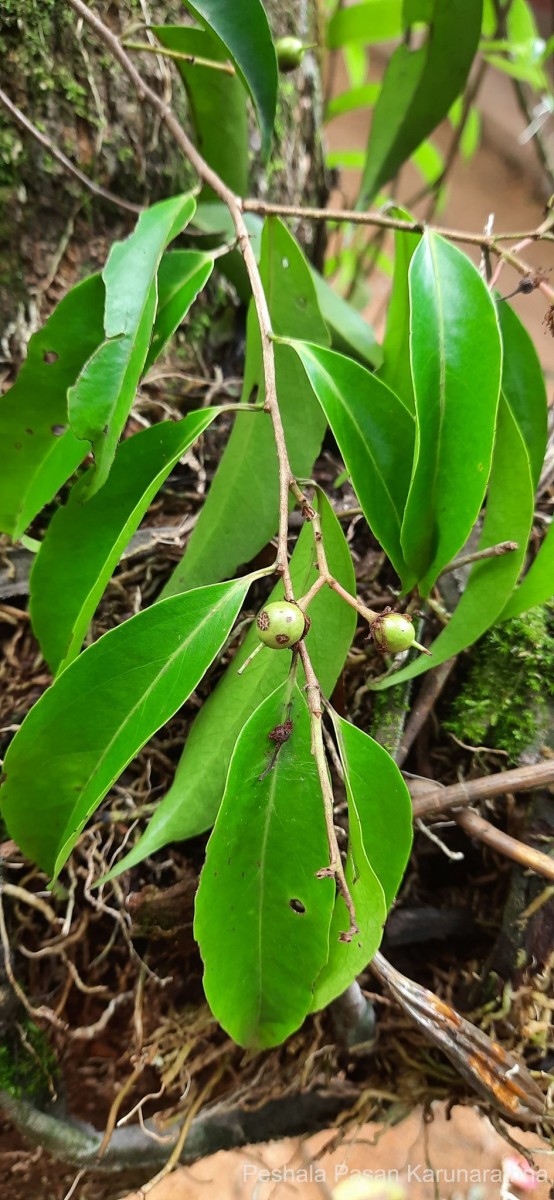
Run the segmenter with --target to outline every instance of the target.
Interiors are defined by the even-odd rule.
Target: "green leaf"
[[[94,275],[74,287],[57,306],[42,329],[33,335],[29,343],[27,357],[14,384],[0,400],[0,529],[17,539],[45,504],[49,503],[86,455],[91,447],[77,439],[68,427],[67,392],[85,363],[103,338],[104,287],[100,275]]]
[[[82,501],[89,491],[89,479],[87,474],[73,487],[66,505],[58,509],[49,526],[33,566],[30,583],[32,624],[44,655],[52,671],[65,668],[77,655],[95,610],[122,553],[143,517],[151,501],[178,460],[218,414],[219,409],[205,409],[175,423],[167,422],[153,426],[124,441],[117,450],[111,472],[104,487],[87,502]]]
[[[333,348],[375,369],[382,364],[382,350],[377,342],[374,330],[362,316],[328,284],[321,274],[311,267],[312,278],[320,311],[329,331]]]
[[[369,526],[390,559],[406,591],[411,585],[411,574],[406,569],[400,545],[400,529],[409,482],[413,451],[414,420],[399,399],[378,379],[359,364],[330,350],[296,341],[290,343],[300,358],[332,430]]]
[[[235,194],[245,196],[248,188],[248,158],[249,152],[247,110],[243,86],[237,75],[230,75],[222,71],[177,59],[175,63],[186,89],[197,147],[205,160]],[[151,27],[162,46],[182,54],[219,62],[228,60],[228,51],[219,40],[204,30],[179,25]],[[202,201],[215,197],[212,189],[205,185],[199,195]]]
[[[548,602],[554,595],[554,521],[552,521],[537,555],[520,585],[516,589],[497,620],[501,621],[516,616],[534,607]]]
[[[402,0],[366,0],[366,2],[337,10],[329,22],[327,30],[327,42],[329,49],[337,49],[352,41],[361,41],[369,45],[399,37],[402,31]]]
[[[383,344],[383,363],[379,371],[379,378],[400,398],[413,414],[415,410],[415,405],[410,356],[410,318],[409,269],[413,255],[421,239],[421,235],[398,230],[395,233],[395,252],[393,285],[388,309],[386,329]],[[391,216],[405,220],[412,220],[411,214],[398,207],[391,209]]]
[[[381,187],[393,177],[399,168],[448,113],[453,102],[463,89],[478,47],[481,26],[482,0],[434,0],[428,36],[424,44],[414,51],[405,42],[397,48],[389,62],[378,101],[374,110],[358,207],[364,207],[371,202]],[[354,10],[346,9],[344,15]]]
[[[412,844],[412,808],[410,796],[399,769],[385,749],[359,729],[332,713],[347,791],[349,818],[349,845],[346,869],[347,882],[354,902],[360,932],[349,945],[338,941],[338,934],[347,920],[346,907],[342,897],[337,897],[331,925],[329,959],[318,980],[314,994],[314,1009],[323,1008],[347,988],[372,958],[381,941],[384,920],[400,886]]]
[[[237,415],[234,427],[184,555],[165,588],[164,596],[234,574],[239,565],[250,561],[275,534],[278,523],[278,468],[272,424],[268,413],[253,421],[251,413]],[[310,271],[302,253],[292,236],[280,221],[271,218],[264,227],[260,270],[266,292],[274,333],[285,335],[294,331],[320,342],[328,341],[326,328],[319,312]],[[288,347],[275,346],[277,390],[292,470],[297,477],[309,477],[324,436],[325,419],[295,356]],[[259,330],[255,310],[251,307],[248,320],[246,364],[242,399],[246,403],[255,393],[259,402],[265,393]]]
[[[171,841],[185,840],[210,828],[215,819],[223,794],[227,769],[238,734],[258,704],[287,678],[290,662],[289,653],[263,649],[240,677],[237,672],[259,642],[253,624],[233,661],[194,721],[171,788],[158,806],[144,834],[137,844],[116,866],[111,874],[115,875],[139,862]],[[355,613],[331,590],[325,589],[318,594],[310,606],[311,627],[308,638],[311,659],[324,692],[331,694],[351,643],[356,623]],[[317,502],[330,571],[349,592],[355,591],[355,579],[350,552],[334,512],[323,494],[318,492]],[[301,533],[291,560],[294,595],[304,595],[315,580],[313,532],[306,524]],[[283,586],[280,581],[271,593],[270,600],[283,599]]]
[[[350,42],[345,44],[343,51],[344,64],[347,76],[351,87],[362,87],[366,79],[368,67],[368,61],[366,48],[364,44],[360,42]]]
[[[435,234],[425,234],[413,256],[410,271],[412,373],[416,406],[416,448],[413,473],[400,537],[406,561],[417,575],[421,593],[426,596],[440,572],[465,543],[480,510],[490,472],[501,371],[501,345],[495,308],[486,286],[476,268],[464,254]]]
[[[181,323],[199,293],[208,281],[213,269],[213,256],[190,250],[177,250],[163,255],[158,272],[158,303],[152,338],[143,369],[144,375],[161,354],[167,343]]]
[[[156,275],[164,249],[194,214],[195,202],[192,196],[178,196],[152,206],[142,213],[132,234],[123,241],[113,245],[103,272],[106,295],[104,318],[105,339],[85,365],[68,395],[70,424],[76,436],[92,441],[97,468],[89,490],[91,495],[100,488],[108,476],[119,438],[126,422],[147,357],[156,310],[157,296]]]
[[[57,877],[86,822],[117,778],[143,745],[173,715],[193,691],[222,646],[236,618],[254,575],[243,579],[190,592],[150,607],[104,635],[67,668],[32,708],[10,746],[4,762],[6,781],[0,792],[0,804],[8,832],[24,853],[50,874]]]
[[[269,25],[261,0],[233,0],[232,5],[226,0],[184,0],[186,7],[210,33],[218,39],[226,50],[251,97],[256,111],[262,135],[262,155],[265,159],[269,153],[276,110],[278,81],[277,62]]]
[[[375,83],[370,83],[349,90],[331,98],[326,108],[326,121],[330,121],[337,116],[364,108],[373,107],[379,95],[380,85]],[[353,12],[353,9],[343,10],[343,14]]]
[[[413,818],[411,797],[398,766],[384,748],[367,734],[335,713],[332,713],[348,794],[357,809],[364,850],[383,890],[387,911],[391,907],[399,889],[410,854],[413,837],[412,824]]]
[[[498,302],[498,313],[503,346],[502,390],[517,421],[529,454],[533,486],[536,491],[542,470],[548,437],[547,420],[547,398],[542,368],[533,341],[512,308],[506,302]]]
[[[445,165],[445,161],[443,156],[437,147],[429,139],[425,139],[416,149],[411,156],[411,161],[418,170],[429,187],[434,186],[441,177],[443,173]]]
[[[298,688],[294,689],[289,709],[290,687],[286,682],[260,704],[243,728],[232,757],[223,802],[209,843],[196,901],[194,930],[204,964],[204,989],[211,1010],[227,1033],[241,1046],[265,1048],[279,1044],[302,1023],[311,1006],[313,984],[328,954],[330,921],[335,897],[334,880],[316,878],[316,872],[327,866],[329,858],[320,785],[310,743],[310,720],[306,702]],[[291,716],[291,737],[280,748],[271,770],[267,770],[276,744],[268,739],[272,730]]]
[[[478,549],[487,548],[507,539],[518,542],[518,550],[478,562],[473,565],[465,590],[449,622],[430,647],[432,658],[420,656],[408,666],[371,686],[378,691],[413,678],[444,662],[473,643],[503,615],[515,615],[505,611],[506,601],[512,593],[523,563],[533,518],[534,496],[528,456],[523,437],[506,401],[501,397],[498,413],[498,427],[484,523]]]

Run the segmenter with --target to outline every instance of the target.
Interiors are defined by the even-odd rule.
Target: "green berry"
[[[275,48],[279,70],[283,73],[287,73],[293,71],[300,66],[305,52],[305,48],[301,40],[295,37],[290,36],[286,36],[278,39],[275,43]]]
[[[411,619],[399,613],[392,612],[383,614],[375,619],[371,625],[371,633],[376,646],[382,653],[397,654],[409,649],[415,643],[415,631]]]
[[[265,645],[273,649],[284,649],[293,647],[304,635],[306,631],[306,619],[303,612],[294,602],[282,601],[276,601],[268,604],[259,612],[256,621],[258,637]]]

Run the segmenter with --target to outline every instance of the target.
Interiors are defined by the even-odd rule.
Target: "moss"
[[[57,1075],[56,1059],[43,1032],[27,1018],[21,1022],[22,1033],[16,1040],[12,1038],[4,1039],[0,1045],[0,1088],[17,1098],[38,1098],[48,1093],[48,1081]]]
[[[507,752],[510,763],[518,763],[524,751],[544,738],[548,722],[548,705],[554,696],[554,606],[543,606],[495,627],[481,640],[474,654],[471,670],[444,723],[444,728],[463,741],[475,745],[484,744]]]

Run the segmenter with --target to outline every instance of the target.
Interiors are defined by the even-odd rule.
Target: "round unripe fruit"
[[[371,633],[376,646],[382,653],[397,654],[409,649],[415,641],[415,631],[411,619],[403,614],[393,612],[384,614],[376,618],[371,625]]]
[[[283,73],[291,72],[300,66],[305,52],[305,48],[301,40],[292,36],[286,36],[278,39],[275,43],[275,48],[279,70]]]
[[[265,645],[273,649],[287,649],[295,645],[307,632],[305,615],[296,603],[285,601],[278,601],[267,604],[259,613],[256,619],[258,637]]]

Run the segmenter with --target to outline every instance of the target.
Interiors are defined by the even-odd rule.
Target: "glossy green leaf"
[[[400,36],[402,29],[402,0],[366,0],[366,2],[347,7],[340,7],[334,14],[329,22],[327,30],[327,44],[330,49],[337,49],[352,41],[360,41],[368,45],[389,40]]]
[[[177,250],[163,255],[158,272],[158,302],[152,337],[142,373],[146,373],[161,354],[167,343],[181,323],[196,298],[207,282],[213,269],[213,256],[190,250]]]
[[[309,711],[302,693],[295,687],[289,706],[290,686],[286,683],[261,703],[242,730],[231,760],[224,798],[208,846],[196,901],[194,931],[204,964],[204,990],[211,1009],[226,1032],[242,1046],[264,1048],[279,1044],[301,1024],[311,1007],[313,985],[329,952],[329,928],[335,897],[334,880],[315,876],[329,861],[322,799],[316,764],[311,752]],[[290,738],[281,747],[269,771],[275,747],[268,734],[289,717],[293,723]]]
[[[465,543],[480,510],[490,472],[501,371],[501,343],[494,304],[481,275],[465,255],[437,235],[426,233],[413,255],[410,271],[411,350],[416,412],[416,448],[413,473],[400,537],[406,561],[416,574],[422,594],[426,596],[440,572]]]
[[[90,495],[99,489],[107,478],[119,438],[126,422],[147,357],[156,310],[157,298],[156,275],[164,249],[194,214],[195,202],[193,196],[178,196],[154,205],[142,213],[132,234],[126,239],[113,245],[103,272],[106,294],[104,318],[105,339],[84,366],[75,384],[68,393],[70,423],[75,436],[92,441],[96,465],[95,473],[90,485]]]
[[[276,533],[278,522],[278,468],[272,424],[268,413],[254,421],[249,413],[237,415],[232,432],[184,555],[165,588],[164,596],[234,574],[239,565],[250,561]],[[274,333],[279,334],[298,333],[318,342],[327,342],[328,335],[319,311],[309,268],[296,241],[280,221],[271,218],[264,227],[260,271],[266,291]],[[324,436],[325,419],[296,357],[288,347],[275,346],[277,390],[292,470],[297,477],[309,477]],[[260,402],[264,394],[264,381],[259,330],[255,310],[251,307],[248,320],[246,364],[242,400],[247,403],[254,394]]]
[[[29,343],[27,357],[14,384],[0,400],[0,529],[17,539],[45,504],[49,503],[89,451],[91,446],[76,438],[68,426],[67,393],[86,361],[103,339],[104,286],[99,275],[94,275],[74,287],[57,306],[42,329],[33,335]]]
[[[547,397],[542,368],[532,339],[513,309],[506,302],[498,302],[498,313],[503,345],[502,389],[522,433],[529,455],[533,485],[536,491],[542,470],[547,442]]]
[[[463,89],[478,47],[482,14],[482,0],[434,0],[428,36],[423,45],[412,51],[406,41],[396,49],[388,65],[379,98],[374,110],[359,201],[359,207],[365,207],[448,113],[453,102]]]
[[[176,58],[175,64],[183,81],[188,98],[196,145],[205,160],[237,195],[246,195],[248,186],[248,162],[249,152],[247,110],[243,86],[238,76]],[[176,26],[153,26],[152,29],[161,45],[178,53],[219,62],[228,60],[229,55],[222,43],[205,30],[180,25]],[[213,191],[205,185],[200,194],[201,201],[214,197]]]
[[[322,1008],[344,991],[372,958],[380,943],[387,910],[392,905],[404,873],[412,844],[412,808],[410,796],[399,769],[385,749],[362,731],[334,713],[333,718],[347,791],[349,818],[349,844],[346,873],[360,931],[348,945],[340,941],[338,935],[348,921],[344,900],[338,895],[331,924],[329,959],[318,980],[314,994],[314,1008]]]
[[[180,595],[150,607],[104,635],[63,672],[30,711],[11,744],[4,762],[6,781],[0,791],[0,805],[7,830],[25,854],[54,877],[59,873],[85,824],[116,779],[149,738],[168,721],[195,688],[226,639],[254,576]]]
[[[415,412],[415,406],[410,355],[410,318],[409,269],[413,255],[421,239],[421,235],[409,233],[398,229],[395,233],[395,252],[393,285],[388,309],[386,329],[383,344],[383,363],[379,371],[379,378],[401,399],[411,412]],[[391,212],[394,217],[405,220],[412,220],[411,214],[396,206]]]
[[[206,409],[189,415],[181,421],[160,423],[144,430],[123,442],[117,450],[111,472],[104,487],[87,502],[82,499],[88,495],[89,481],[86,474],[73,488],[66,505],[58,509],[49,526],[33,566],[30,584],[31,603],[30,608],[33,628],[49,666],[54,672],[67,666],[77,655],[94,612],[125,547],[138,527],[151,501],[178,460],[218,414],[219,409]]]
[[[194,17],[222,44],[234,64],[240,78],[249,92],[255,107],[262,135],[262,156],[266,158],[270,150],[277,100],[278,75],[276,55],[266,14],[261,0],[233,0],[232,4],[227,0],[184,0],[185,5]]]
[[[413,452],[414,430],[413,418],[399,399],[378,379],[359,364],[330,350],[296,341],[290,343],[300,358],[332,430],[369,526],[390,559],[406,590],[411,586],[412,576],[406,569],[400,545],[400,529],[409,483]]]
[[[534,607],[548,602],[554,595],[554,521],[552,521],[537,555],[534,561],[524,577],[521,583],[514,592],[498,619],[501,621],[518,615]]]
[[[113,868],[114,875],[136,864],[171,841],[185,840],[210,828],[214,821],[222,798],[229,761],[240,730],[257,705],[285,680],[289,672],[290,657],[288,653],[263,649],[240,676],[236,673],[259,642],[253,625],[229,668],[199,712],[192,726],[171,788],[159,804],[144,834],[135,847]],[[311,626],[308,643],[315,671],[325,693],[331,694],[351,643],[356,623],[355,613],[331,590],[325,589],[318,594],[310,606]],[[351,556],[340,526],[329,503],[321,492],[317,501],[328,560],[332,573],[347,590],[354,592],[355,580]],[[313,533],[309,525],[304,525],[291,560],[291,571],[295,596],[304,595],[315,580]],[[283,598],[283,587],[280,581],[271,594],[271,601]]]
[[[490,481],[484,523],[479,545],[479,550],[506,540],[517,541],[518,550],[478,562],[473,565],[465,590],[449,622],[430,647],[432,658],[421,655],[409,665],[372,686],[378,691],[414,677],[440,664],[472,644],[503,615],[515,615],[504,607],[514,588],[523,563],[533,518],[534,494],[527,451],[522,435],[507,403],[501,396],[498,414],[498,423],[493,464]]]

